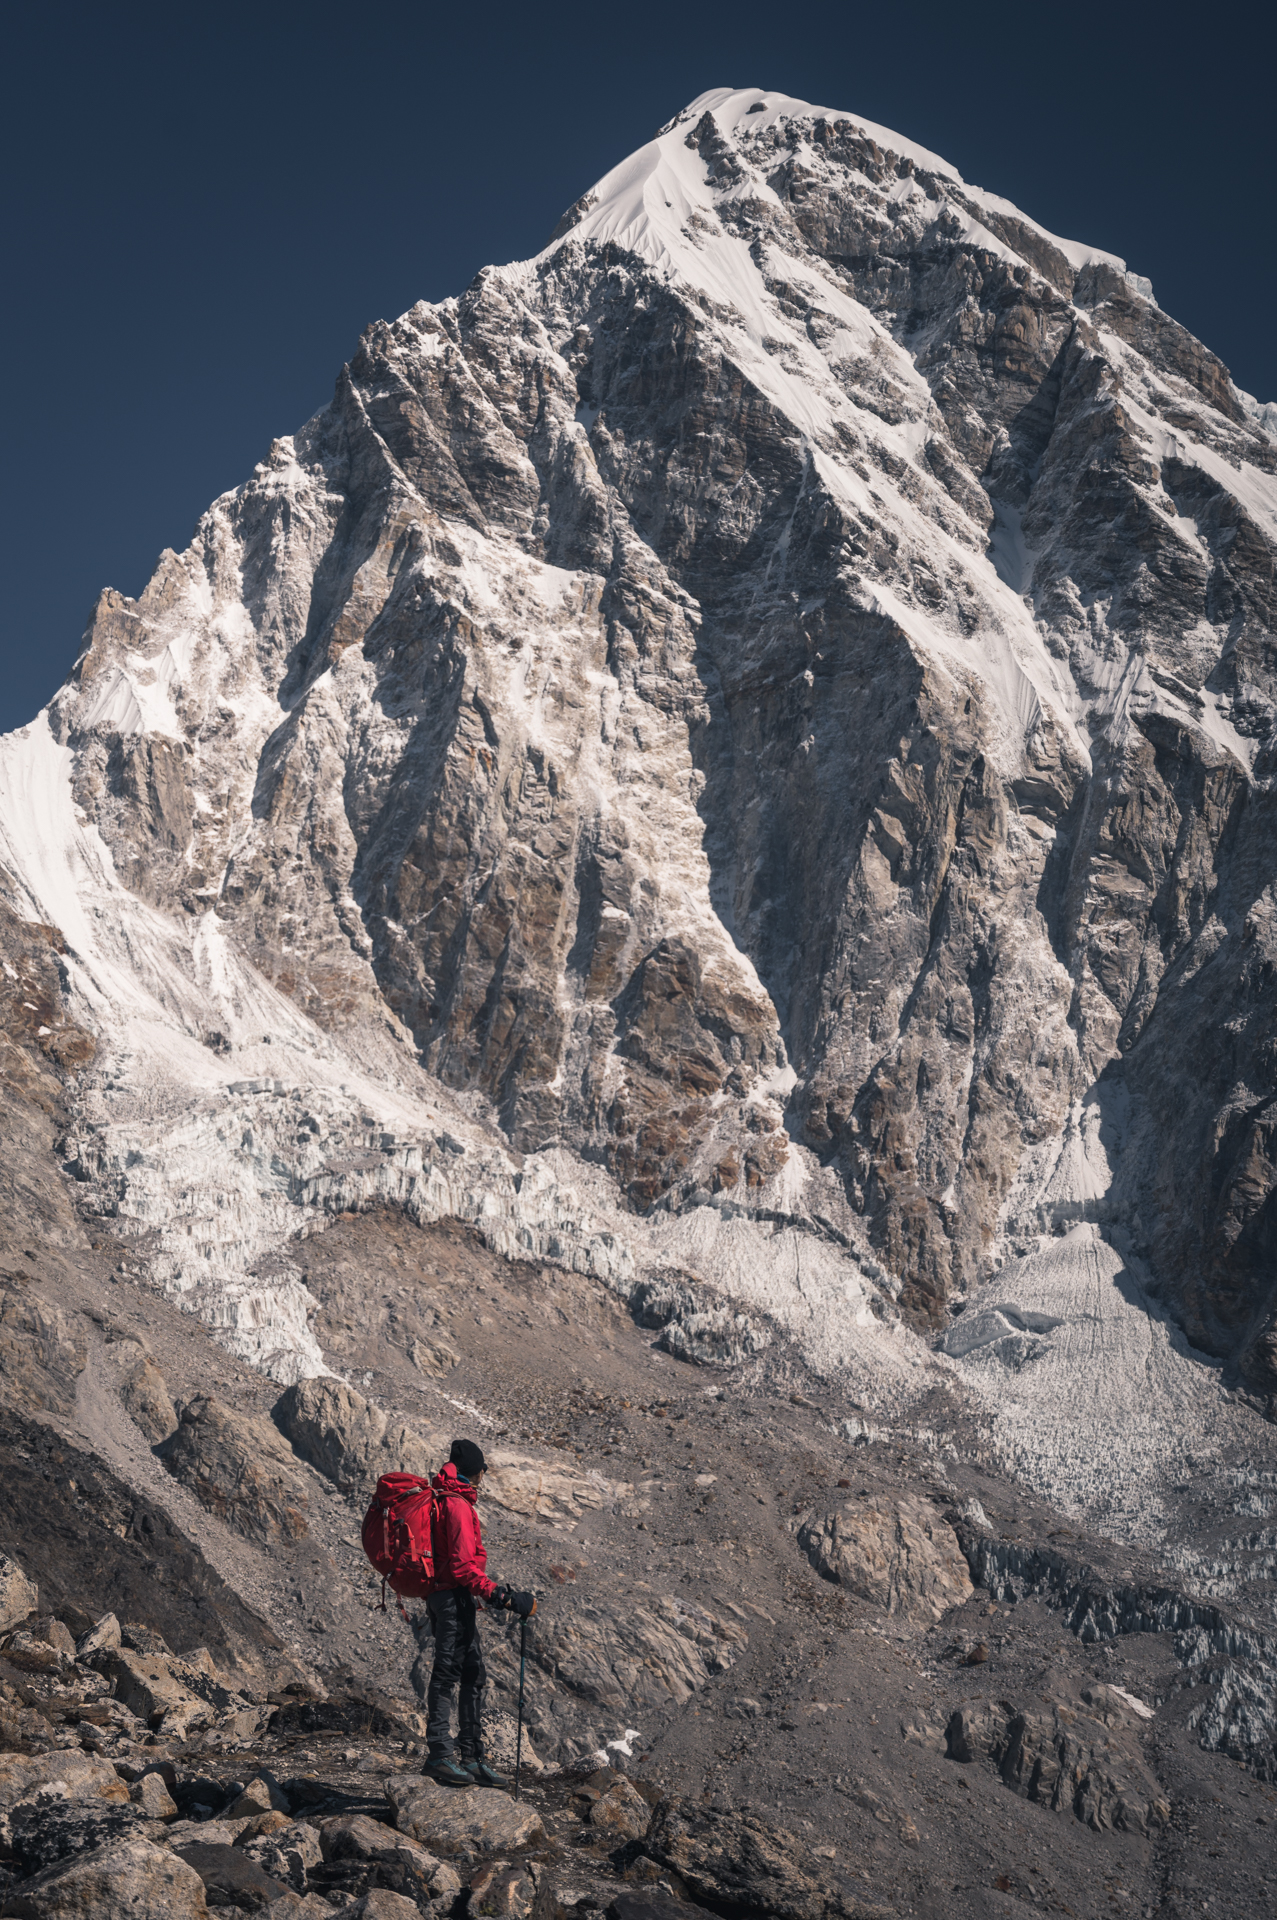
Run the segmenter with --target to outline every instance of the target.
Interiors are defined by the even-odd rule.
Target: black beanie
[[[466,1439],[455,1439],[452,1444],[450,1454],[450,1461],[467,1480],[473,1481],[479,1473],[486,1470],[486,1460],[480,1447],[473,1441]]]

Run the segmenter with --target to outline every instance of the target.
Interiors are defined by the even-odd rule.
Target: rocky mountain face
[[[1277,444],[1272,420],[1117,258],[1058,239],[905,139],[776,95],[718,92],[699,101],[576,205],[535,261],[483,271],[461,297],[369,327],[327,408],[206,514],[185,554],[166,553],[139,600],[103,594],[72,678],[43,721],[63,751],[77,819],[104,842],[125,895],[223,941],[322,1029],[391,1027],[447,1087],[477,1090],[516,1150],[561,1146],[608,1169],[634,1212],[716,1195],[866,1245],[903,1284],[903,1307],[923,1327],[1060,1224],[1115,1221],[1197,1346],[1229,1359],[1258,1394],[1275,1391],[1273,725]]]
[[[135,601],[105,592],[68,685],[0,750],[0,1898],[5,1913],[240,1911],[539,1920],[683,1919],[1005,1913],[1012,1898],[1086,1911],[1099,1881],[1152,1914],[1270,1903],[1277,1749],[1277,1221],[1274,583],[1277,423],[1112,255],[1059,239],[900,135],[772,93],[709,93],[575,204],[542,254],[367,331],[326,408],[213,507]],[[541,1596],[526,1699],[539,1811],[451,1828],[417,1774],[424,1657],[396,1614],[380,1615],[357,1529],[378,1472],[431,1469],[461,1425],[489,1450],[485,1525],[495,1568]],[[494,1751],[510,1751],[519,1661],[499,1622],[489,1643]]]

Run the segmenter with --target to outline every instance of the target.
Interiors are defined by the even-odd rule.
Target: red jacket
[[[486,1576],[486,1553],[476,1510],[477,1494],[475,1488],[458,1476],[455,1466],[449,1462],[430,1483],[438,1501],[437,1515],[433,1532],[434,1584],[436,1588],[466,1590],[487,1599],[497,1592],[496,1584]]]

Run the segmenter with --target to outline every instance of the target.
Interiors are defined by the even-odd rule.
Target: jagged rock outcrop
[[[749,1644],[745,1627],[694,1603],[669,1596],[646,1596],[622,1607],[583,1602],[546,1618],[529,1642],[526,1681],[526,1718],[541,1756],[567,1764],[606,1755],[607,1743],[623,1736],[633,1719],[681,1707],[734,1665]],[[490,1634],[485,1657],[496,1695],[512,1705],[519,1688],[519,1636],[509,1625],[504,1635]]]
[[[169,1438],[177,1429],[179,1421],[163,1374],[150,1356],[144,1353],[130,1363],[127,1353],[123,1361],[124,1370],[120,1388],[121,1402],[137,1426],[152,1443],[158,1444]]]
[[[207,1395],[199,1395],[182,1407],[179,1426],[157,1451],[167,1470],[192,1491],[203,1506],[246,1536],[267,1543],[299,1539],[307,1530],[308,1494],[293,1453],[269,1421],[234,1411]]]
[[[1086,1690],[1082,1704],[1050,1703],[1047,1713],[1032,1707],[1023,1710],[1005,1701],[980,1701],[955,1711],[947,1729],[947,1750],[950,1758],[963,1762],[981,1760],[996,1767],[1005,1786],[1057,1812],[1063,1807],[1096,1831],[1110,1829],[1147,1835],[1170,1820],[1170,1803],[1145,1764],[1137,1736],[1153,1714],[1117,1689],[1098,1685]]]

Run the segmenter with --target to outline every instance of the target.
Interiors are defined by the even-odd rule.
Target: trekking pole
[[[526,1641],[527,1619],[521,1618],[520,1674],[517,1718],[516,1763],[514,1794],[515,1802],[520,1799],[521,1746],[524,1704],[524,1693],[526,1654]]]
[[[524,1704],[526,1657],[526,1637],[528,1616],[521,1616],[520,1635],[520,1668],[516,1747],[516,1761],[514,1799],[518,1801],[520,1794],[521,1751]],[[531,1614],[535,1614],[537,1603],[534,1597],[531,1606]]]

